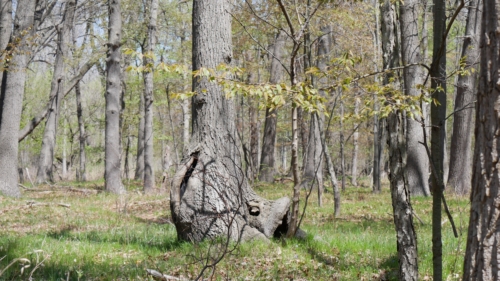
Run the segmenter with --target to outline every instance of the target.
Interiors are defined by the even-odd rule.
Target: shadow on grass
[[[397,255],[392,255],[380,264],[380,268],[385,271],[386,280],[392,280],[397,281],[398,279],[398,275],[399,263]]]

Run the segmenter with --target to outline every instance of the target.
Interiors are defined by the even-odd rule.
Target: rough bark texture
[[[136,180],[140,180],[144,178],[144,133],[145,127],[144,112],[145,114],[144,106],[145,104],[144,95],[141,95],[139,105],[139,124],[137,136],[137,146],[136,165],[134,179]]]
[[[410,201],[410,194],[406,180],[405,169],[406,151],[404,125],[404,115],[399,111],[393,112],[388,118],[389,144],[390,170],[390,183],[393,212],[395,227],[397,235],[397,244],[399,265],[398,280],[418,280],[417,241],[416,234],[413,226],[412,213],[412,207]]]
[[[451,142],[450,158],[448,184],[458,194],[464,195],[470,193],[470,188],[472,165],[472,151],[471,147],[472,143],[473,113],[474,108],[475,90],[477,87],[479,54],[480,22],[482,15],[482,0],[472,0],[468,5],[468,13],[464,40],[462,50],[462,58],[464,59],[465,67],[471,72],[467,75],[459,75],[456,89],[455,106],[455,110],[453,122],[453,132]]]
[[[428,196],[430,195],[428,180],[429,162],[424,146],[418,142],[423,142],[423,132],[421,124],[411,118],[407,118],[407,160],[408,182],[410,191],[413,196],[423,195]],[[401,31],[402,64],[407,65],[417,63],[421,63],[420,46],[420,40],[418,36],[418,18],[419,2],[415,0],[408,0],[400,4],[400,14],[399,18]],[[415,86],[423,84],[421,66],[413,66],[405,67],[403,71],[404,87],[405,94],[415,96],[420,95],[420,91]]]
[[[153,77],[154,61],[153,56],[156,43],[156,27],[158,7],[158,0],[151,0],[148,7],[150,12],[147,39],[146,38],[147,43],[144,50],[147,55],[144,58],[144,62],[147,67],[148,71],[144,72],[144,94],[145,106],[144,120],[145,124],[144,133],[144,193],[151,193],[155,188],[154,163],[153,132]]]
[[[433,48],[433,56],[430,74],[431,76],[431,88],[433,91],[432,96],[438,103],[431,103],[431,159],[434,169],[432,169],[432,187],[433,191],[432,218],[432,240],[433,262],[433,280],[438,281],[442,280],[442,238],[441,227],[442,221],[441,203],[442,193],[444,190],[444,162],[446,147],[446,129],[445,125],[446,111],[446,38],[444,38],[446,26],[446,4],[445,0],[434,0],[433,11],[433,27],[434,31],[433,38],[434,43]]]
[[[319,127],[319,116],[316,114],[311,114],[309,134],[309,143],[307,147],[306,156],[304,159],[304,170],[301,185],[302,188],[312,188],[312,183],[315,179],[315,184],[318,188],[318,202],[321,207],[322,205],[323,181],[323,156],[324,154],[322,146],[321,137],[321,133]]]
[[[16,51],[11,60],[8,66],[8,72],[4,72],[4,78],[0,100],[0,193],[8,196],[17,197],[21,196],[18,185],[18,136],[21,117],[23,97],[26,77],[26,70],[28,63],[28,54],[30,50],[30,46],[28,42],[33,34],[32,32],[27,32],[24,36],[21,34],[32,27],[34,21],[35,1],[29,0],[19,0],[17,4],[16,17],[14,21],[13,36],[11,40],[21,39],[16,46]]]
[[[62,25],[58,33],[56,51],[56,56],[54,66],[54,71],[51,83],[51,88],[49,97],[50,104],[46,120],[39,159],[38,158],[37,182],[42,183],[48,181],[54,181],[53,174],[53,167],[54,153],[56,145],[57,130],[59,122],[60,111],[60,107],[63,99],[65,86],[67,77],[67,62],[69,55],[69,45],[75,12],[76,4],[75,0],[66,1]],[[63,162],[63,167],[66,165]]]
[[[8,44],[12,33],[12,21],[13,23],[12,14],[12,0],[0,0],[0,52],[6,50]],[[0,86],[2,83],[3,75],[3,71],[0,71]]]
[[[107,73],[106,82],[106,101],[105,150],[105,186],[107,191],[117,194],[125,193],[125,189],[121,181],[121,144],[120,127],[122,96],[122,88],[121,79],[122,71],[120,63],[121,61],[121,51],[120,53],[122,23],[121,14],[120,0],[109,0],[108,5],[109,12],[107,61],[106,68]]]
[[[266,108],[266,117],[264,127],[264,132],[261,155],[261,160],[259,172],[259,181],[274,182],[274,175],[276,174],[275,159],[276,133],[277,117],[277,113],[276,109]],[[285,33],[281,31],[277,35],[274,45],[271,63],[270,78],[270,84],[276,84],[281,82],[283,72],[281,63],[278,61],[282,60],[285,40]]]
[[[340,167],[341,173],[341,185],[342,191],[345,191],[346,186],[345,179],[345,150],[344,152],[345,146],[344,135],[343,128],[344,108],[343,102],[342,99],[342,94],[340,94],[340,134],[339,138],[340,144],[340,155],[341,169]]]
[[[481,49],[479,88],[477,95],[476,120],[475,127],[475,141],[472,178],[471,205],[467,243],[465,255],[463,280],[472,280],[476,281],[500,279],[500,226],[499,222],[500,212],[499,204],[500,200],[500,171],[498,163],[498,159],[500,152],[500,139],[498,133],[498,125],[500,121],[500,91],[498,86],[500,62],[500,37],[498,33],[500,8],[498,1],[491,1],[485,0],[481,6],[483,10],[482,27],[480,43]]]
[[[286,231],[288,213],[290,202],[289,198],[282,198],[275,201],[268,201],[256,195],[247,183],[242,170],[238,144],[235,135],[235,115],[233,102],[226,99],[221,87],[202,78],[193,79],[193,90],[197,92],[192,101],[193,131],[190,148],[173,180],[171,194],[171,205],[172,217],[180,239],[191,241],[199,241],[203,239],[224,236],[236,240],[246,240],[260,238],[265,239]],[[193,6],[193,69],[214,68],[221,63],[230,64],[232,57],[230,7],[228,0],[195,0]]]

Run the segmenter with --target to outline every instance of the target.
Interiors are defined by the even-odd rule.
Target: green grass
[[[145,269],[154,269],[167,274],[195,279],[203,265],[200,259],[210,251],[216,255],[221,244],[206,242],[196,245],[177,241],[175,227],[169,223],[169,203],[165,195],[140,195],[137,191],[141,187],[135,182],[130,182],[129,193],[126,198],[126,213],[118,212],[118,197],[101,192],[84,193],[62,188],[40,187],[48,192],[25,192],[23,198],[18,200],[0,197],[0,271],[17,258],[27,258],[30,262],[30,267],[26,267],[21,274],[22,263],[17,262],[0,276],[0,280],[28,280],[30,275],[36,280],[151,280],[146,273]],[[333,198],[330,192],[324,195],[324,207],[317,207],[316,194],[312,194],[302,228],[309,234],[306,240],[275,240],[270,243],[256,242],[240,244],[218,264],[213,276],[216,281],[228,278],[235,280],[280,280],[292,278],[296,280],[397,280],[396,273],[398,266],[390,193],[386,187],[380,195],[372,194],[370,189],[349,187],[342,194],[342,215],[338,218],[333,218]],[[448,202],[460,235],[458,239],[453,237],[450,224],[443,214],[443,237],[444,279],[454,280],[461,276],[468,218],[469,203],[467,199],[447,195]],[[416,213],[424,223],[414,220],[418,241],[420,279],[432,275],[431,224],[431,198],[413,198],[412,202]],[[276,198],[292,195],[291,185],[257,183],[254,189],[265,198]],[[101,191],[103,182],[92,182],[87,184],[71,183],[59,183],[59,185]],[[41,204],[29,206],[26,201],[34,201]],[[58,203],[71,204],[70,208],[61,207]]]

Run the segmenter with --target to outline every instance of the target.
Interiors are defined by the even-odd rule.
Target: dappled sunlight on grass
[[[80,183],[67,182],[52,186],[37,186],[37,191],[24,191],[24,197],[18,200],[0,197],[0,260],[0,270],[13,260],[22,257],[31,261],[31,267],[21,274],[20,265],[11,266],[0,278],[7,280],[27,280],[37,261],[42,265],[32,273],[34,280],[149,280],[145,270],[149,268],[171,275],[194,279],[203,267],[200,257],[215,247],[209,241],[196,245],[177,241],[175,228],[170,220],[168,196],[164,194],[144,195],[139,194],[140,184],[132,181],[125,199],[125,212],[120,212],[118,197],[103,192],[102,182]],[[275,239],[271,243],[253,242],[239,245],[236,250],[227,255],[215,270],[214,276],[218,281],[226,278],[256,280],[282,279],[309,280],[397,280],[396,272],[398,267],[390,194],[386,186],[381,194],[373,194],[369,188],[348,187],[342,194],[342,211],[338,218],[333,217],[333,197],[331,192],[324,194],[323,207],[318,207],[316,189],[311,193],[302,226],[309,236],[304,240],[292,240]],[[447,218],[443,217],[444,261],[445,277],[461,276],[469,205],[466,198],[447,195],[448,202],[460,235],[458,239],[454,238]],[[419,265],[421,277],[432,273],[431,238],[431,198],[412,198],[415,212],[422,222],[414,218],[419,244]],[[274,199],[292,195],[292,183],[281,184],[256,183],[253,188],[264,197]],[[301,190],[301,213],[307,190]]]

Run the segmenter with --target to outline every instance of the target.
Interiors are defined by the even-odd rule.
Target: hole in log
[[[253,216],[258,216],[260,215],[261,207],[262,209],[261,203],[252,201],[251,202],[247,202],[248,210],[249,210],[249,214]]]
[[[196,152],[191,155],[194,159],[192,164],[191,165],[188,169],[181,183],[180,188],[180,198],[182,198],[186,188],[187,184],[187,183],[193,172],[197,164],[198,158],[198,152]]]
[[[288,231],[288,213],[290,212],[287,212],[283,218],[282,221],[282,223],[278,226],[273,234],[273,237],[276,238],[280,238],[285,235]]]

